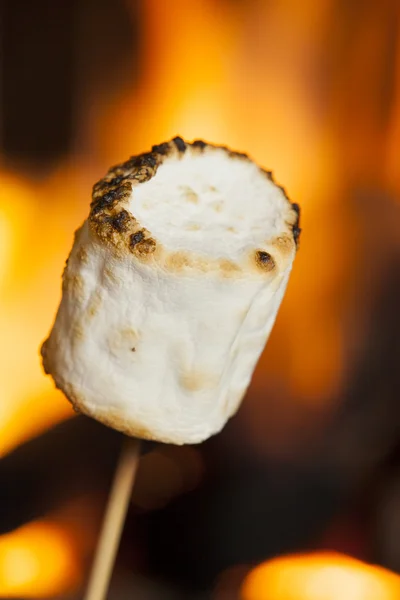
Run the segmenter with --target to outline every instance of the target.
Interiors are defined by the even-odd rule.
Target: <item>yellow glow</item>
[[[6,290],[6,285],[13,277],[12,269],[16,267],[16,263],[18,248],[21,239],[27,232],[27,224],[31,215],[33,195],[28,186],[24,185],[20,178],[7,173],[0,173],[0,291],[4,294]]]
[[[49,329],[60,294],[60,276],[73,234],[72,223],[65,232],[60,226],[65,209],[59,189],[67,178],[65,174],[59,173],[58,182],[50,180],[45,184],[29,181],[19,176],[3,172],[0,176],[0,327],[1,335],[0,358],[0,457],[20,443],[39,433],[58,421],[74,414],[69,405],[55,390],[51,381],[43,376],[39,358],[39,346]],[[69,215],[64,218],[71,220],[77,216]]]
[[[382,568],[367,564],[347,556],[334,553],[319,553],[314,554],[283,557],[272,560],[257,567],[248,575],[243,584],[241,592],[241,600],[398,600],[400,596],[400,577]]]
[[[10,258],[12,244],[13,232],[12,224],[10,222],[7,218],[7,216],[4,212],[0,212],[0,290],[4,283],[4,279],[6,271]]]
[[[43,520],[28,524],[10,533],[0,537],[0,598],[47,598],[73,589],[79,583],[79,571],[76,563],[74,550],[72,542],[65,530],[55,523]]]

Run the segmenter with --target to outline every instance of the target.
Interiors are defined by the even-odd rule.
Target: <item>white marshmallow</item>
[[[201,442],[222,429],[229,417],[235,413],[248,386],[255,366],[267,340],[284,293],[295,254],[298,234],[298,207],[289,202],[282,189],[273,182],[270,173],[262,170],[244,155],[200,142],[189,144],[177,137],[172,142],[153,147],[152,151],[113,168],[94,188],[90,216],[78,231],[63,277],[63,296],[51,334],[42,349],[44,366],[77,410],[129,435],[176,444]]]

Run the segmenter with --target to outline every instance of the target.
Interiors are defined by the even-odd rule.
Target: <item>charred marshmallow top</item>
[[[298,206],[290,203],[282,189],[274,183],[270,173],[260,168],[245,155],[199,141],[189,144],[177,137],[170,142],[153,147],[152,152],[141,155],[111,169],[104,179],[94,186],[90,215],[78,232],[63,277],[63,296],[52,331],[42,350],[44,366],[77,409],[127,434],[176,444],[200,442],[220,430],[239,405],[269,334],[286,287],[300,231]]]

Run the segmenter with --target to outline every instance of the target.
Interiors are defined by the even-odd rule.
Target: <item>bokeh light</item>
[[[262,564],[257,567],[248,575],[243,584],[241,600],[397,600],[400,596],[400,577],[382,568],[367,564],[347,556],[334,553],[316,553],[307,555],[289,556],[278,558]]]

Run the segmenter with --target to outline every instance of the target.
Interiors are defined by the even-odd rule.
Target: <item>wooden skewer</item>
[[[125,438],[112,486],[94,559],[84,600],[104,600],[107,593],[120,540],[136,474],[140,455],[140,442],[134,438]]]

